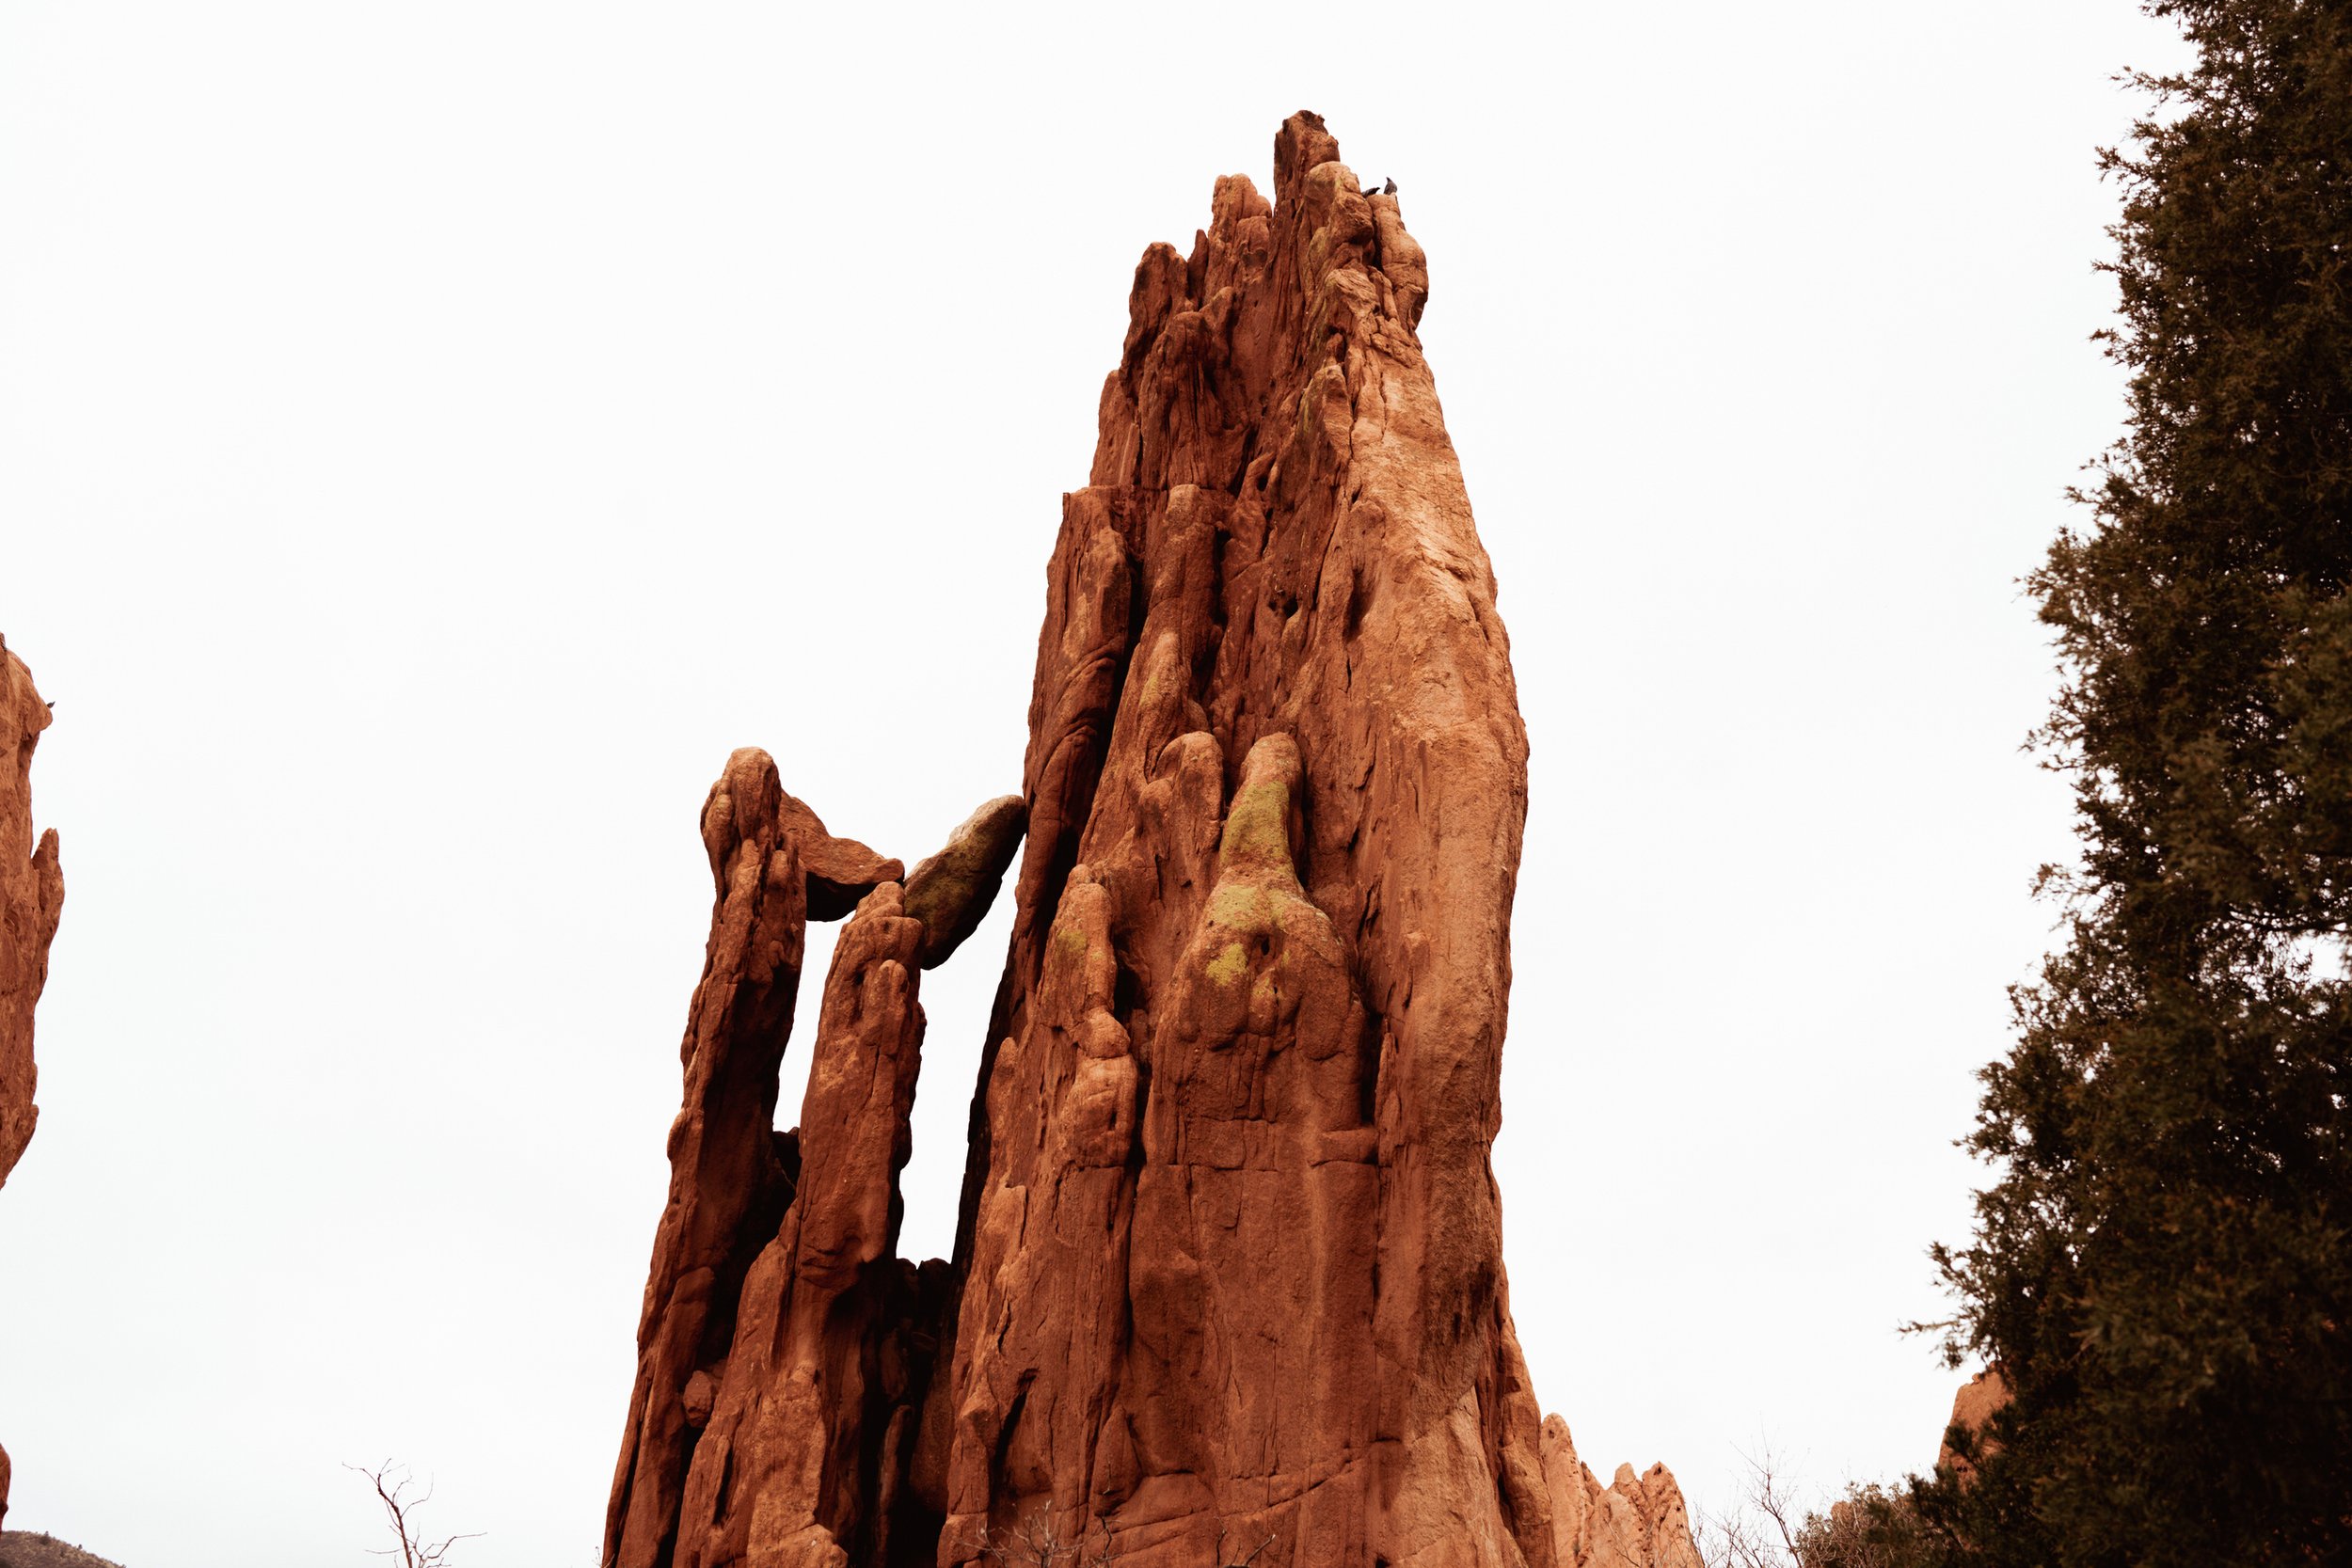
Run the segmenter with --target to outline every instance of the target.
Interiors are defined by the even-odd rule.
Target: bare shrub
[[[1042,1509],[1003,1533],[982,1526],[977,1543],[978,1555],[995,1568],[1109,1568],[1114,1557],[1108,1525],[1104,1523],[1099,1543],[1089,1549],[1085,1544],[1083,1529],[1078,1540],[1064,1540],[1048,1510]],[[1251,1568],[1255,1560],[1277,1539],[1271,1532],[1237,1560],[1226,1549],[1228,1528],[1221,1523],[1212,1568]]]
[[[1812,1506],[1801,1495],[1768,1444],[1755,1456],[1746,1456],[1749,1473],[1744,1493],[1728,1512],[1704,1514],[1693,1535],[1707,1568],[1931,1568],[1937,1559],[1932,1539],[1902,1494],[1876,1484],[1852,1483],[1824,1509]]]
[[[424,1536],[415,1519],[416,1512],[431,1500],[433,1488],[429,1481],[421,1496],[410,1496],[415,1481],[407,1465],[396,1465],[389,1459],[373,1468],[348,1465],[344,1466],[368,1480],[387,1515],[387,1522],[399,1543],[396,1547],[373,1549],[371,1554],[398,1558],[403,1568],[447,1568],[449,1549],[458,1541],[479,1538],[485,1532],[466,1532],[433,1541]]]
[[[1099,1545],[1089,1554],[1085,1548],[1083,1534],[1076,1540],[1062,1539],[1049,1509],[1041,1508],[1003,1533],[982,1525],[977,1544],[979,1555],[995,1568],[1106,1568],[1112,1557],[1107,1525]]]

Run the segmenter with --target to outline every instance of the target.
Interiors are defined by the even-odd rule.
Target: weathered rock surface
[[[832,836],[812,809],[790,795],[784,795],[781,810],[782,828],[803,847],[803,871],[807,886],[807,918],[824,921],[840,919],[851,912],[871,890],[882,883],[901,880],[905,875],[902,862],[880,855],[860,842]]]
[[[33,1015],[47,980],[49,949],[59,921],[64,893],[56,831],[43,832],[36,847],[33,833],[29,772],[40,736],[52,721],[49,706],[39,695],[27,666],[0,641],[0,736],[5,736],[8,752],[0,762],[0,1186],[4,1186],[33,1135],[37,1119]],[[8,1513],[11,1468],[6,1450],[0,1449],[0,1521]]]
[[[52,719],[25,664],[0,641],[0,730],[8,743],[8,756],[0,765],[0,1184],[4,1184],[30,1141],[38,1116],[35,1099],[37,1077],[33,1052],[35,1006],[46,983],[49,947],[58,924],[63,895],[56,833],[49,830],[34,842],[29,774],[38,739]]]
[[[1565,1421],[1554,1415],[1542,1422],[1542,1463],[1551,1501],[1555,1562],[1562,1568],[1705,1568],[1693,1541],[1684,1499],[1671,1473],[1661,1463],[1637,1477],[1630,1465],[1621,1465],[1606,1489],[1578,1457]]]
[[[1048,575],[1021,797],[988,805],[899,888],[870,849],[831,881],[870,887],[835,952],[798,1134],[767,1143],[803,919],[820,913],[816,855],[785,811],[711,845],[723,896],[689,1039],[687,1085],[606,1552],[615,1568],[955,1564],[1007,1556],[1187,1568],[1319,1565],[1696,1568],[1678,1491],[1661,1467],[1598,1487],[1558,1429],[1549,1442],[1510,1322],[1492,1170],[1527,750],[1493,584],[1416,333],[1429,277],[1391,195],[1363,193],[1316,117],[1298,115],[1277,136],[1274,199],[1229,176],[1189,256],[1154,245],[1136,269],[1121,360],[1104,385],[1091,483],[1067,496]],[[956,1258],[917,1268],[893,1256],[922,1026],[916,981],[977,926],[1025,827],[1011,940],[976,1094]],[[777,956],[756,980],[726,942],[737,883],[747,906],[774,886]],[[766,999],[749,1025],[719,995],[756,985]],[[696,1068],[699,1042],[742,1070]]]
[[[608,1516],[604,1560],[635,1565],[801,1560],[783,1544],[788,1537],[885,1537],[872,1504],[886,1489],[863,1453],[883,1435],[862,1425],[871,1400],[905,1402],[910,1366],[926,1375],[946,1265],[918,1271],[894,1258],[922,1025],[914,977],[931,933],[902,911],[901,863],[829,833],[814,811],[786,792],[767,752],[738,750],[706,800],[700,825],[717,892],[709,940],[682,1048],[684,1101],[668,1137],[672,1187],[657,1234],[639,1332],[639,1366]],[[958,831],[930,883],[943,929],[976,927],[1020,835],[993,802]],[[772,1127],[810,918],[836,918],[853,908],[827,982],[800,1128],[780,1134]]]
[[[732,1341],[744,1277],[787,1212],[801,1164],[796,1141],[772,1130],[781,1063],[789,1035],[810,907],[834,908],[900,870],[859,843],[832,838],[813,811],[784,792],[768,754],[747,748],[734,753],[702,808],[701,832],[717,890],[711,931],[682,1047],[685,1098],[668,1136],[672,1186],[657,1233],[639,1333],[640,1359],[608,1529],[607,1560],[667,1562],[676,1535],[680,1495],[709,1391]]]
[[[839,940],[826,986],[800,1126],[801,1173],[794,1201],[745,1282],[734,1342],[714,1387],[712,1412],[689,1474],[675,1564],[694,1568],[747,1561],[783,1565],[888,1560],[898,1478],[930,1361],[929,1342],[914,1342],[935,1319],[946,1266],[920,1271],[894,1257],[900,1212],[896,1180],[911,1150],[909,1130],[924,1022],[915,993],[925,927],[903,913],[901,889],[886,883],[864,900]]]
[[[1025,798],[1014,794],[988,801],[954,831],[946,847],[918,864],[905,882],[905,912],[923,923],[925,934],[920,955],[921,966],[928,970],[945,961],[977,928],[997,893],[1025,832],[1027,810]]]

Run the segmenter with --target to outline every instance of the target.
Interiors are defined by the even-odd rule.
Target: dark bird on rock
[[[1397,193],[1397,186],[1393,179],[1387,179],[1384,183],[1382,194],[1392,196]]]

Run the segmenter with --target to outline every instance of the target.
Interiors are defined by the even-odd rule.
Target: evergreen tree
[[[2122,309],[2108,352],[2131,372],[2127,436],[2102,463],[2086,527],[2063,533],[2030,583],[2059,646],[2067,681],[2039,744],[2074,781],[2083,849],[2079,872],[2045,874],[2068,894],[2069,943],[2018,996],[2015,1047],[1988,1069],[1973,1149],[1996,1164],[1969,1246],[1936,1255],[1962,1305],[1954,1348],[1999,1362],[2014,1395],[1976,1453],[1977,1477],[1920,1483],[1915,1501],[1963,1561],[2033,1566],[2352,1563],[2352,0],[2153,0],[2197,47],[2191,71],[2141,80],[2154,108],[2106,162],[2125,194],[2115,261]]]

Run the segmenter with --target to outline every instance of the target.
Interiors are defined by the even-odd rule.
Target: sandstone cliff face
[[[36,745],[52,719],[25,664],[0,641],[0,731],[8,750],[0,763],[0,1185],[4,1185],[33,1135],[38,1114],[34,1101],[37,1078],[33,1051],[35,1007],[46,983],[48,952],[58,923],[64,895],[55,830],[42,833],[36,848],[33,834],[29,774]],[[10,1466],[5,1450],[0,1450],[0,1520],[7,1513]]]
[[[1189,256],[1155,245],[1137,267],[1121,359],[1104,385],[1091,483],[1068,496],[1050,564],[1021,797],[990,803],[910,879],[868,852],[850,868],[812,815],[794,816],[763,755],[738,752],[704,817],[721,896],[688,1038],[686,1085],[606,1551],[615,1567],[1132,1561],[1146,1568],[1339,1565],[1696,1568],[1678,1493],[1661,1468],[1600,1489],[1559,1433],[1548,1444],[1510,1321],[1491,1167],[1527,753],[1493,582],[1415,332],[1429,279],[1393,196],[1361,192],[1318,119],[1295,116],[1277,137],[1274,199],[1227,177]],[[922,1033],[917,981],[975,927],[1017,847],[1012,938],[977,1092],[956,1258],[918,1268],[895,1258],[898,1192]],[[803,922],[854,903],[826,989],[798,1134],[770,1135]]]

